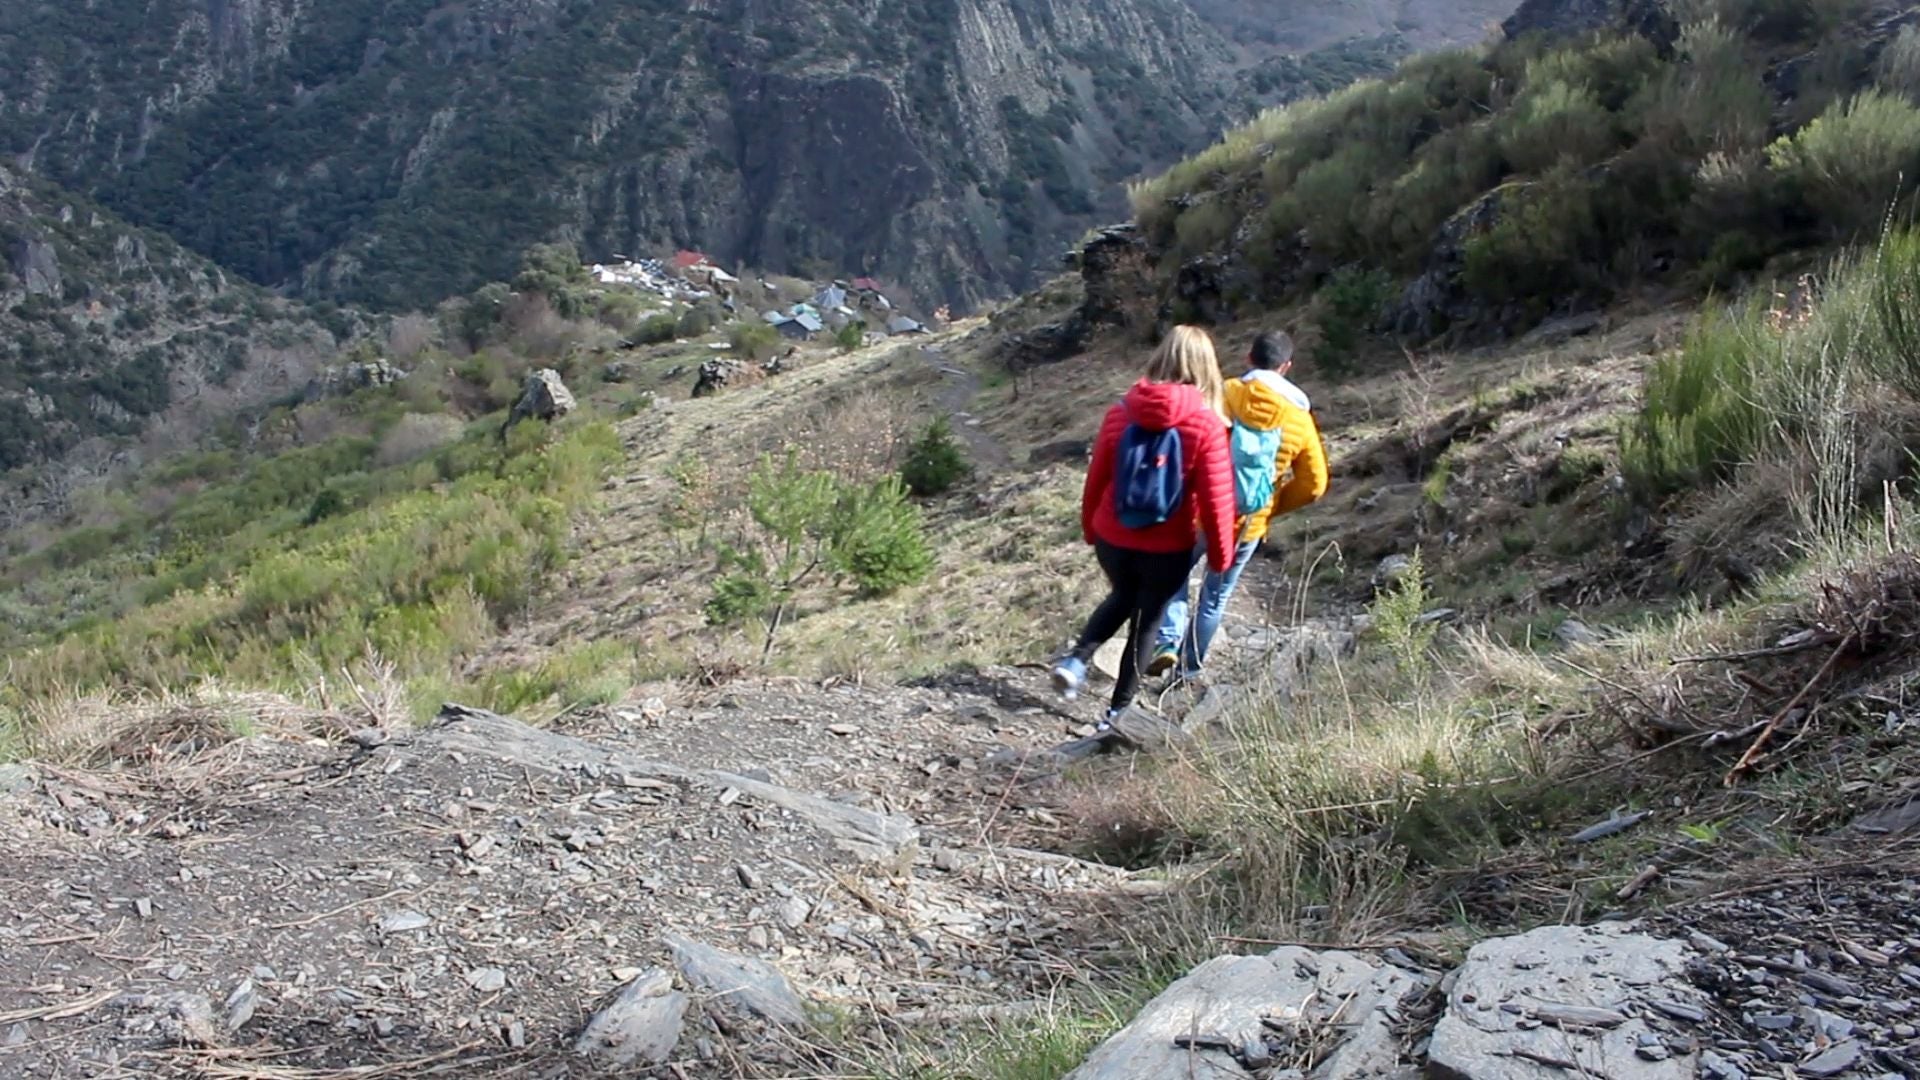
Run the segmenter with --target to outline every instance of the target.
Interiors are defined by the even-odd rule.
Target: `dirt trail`
[[[916,351],[920,358],[935,369],[942,381],[942,387],[936,399],[937,408],[951,420],[955,434],[967,445],[972,463],[982,472],[998,472],[1012,467],[1012,458],[1007,448],[987,430],[972,412],[981,389],[979,375],[950,363],[944,349],[937,345],[922,345]]]

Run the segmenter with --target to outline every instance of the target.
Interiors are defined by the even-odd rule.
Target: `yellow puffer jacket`
[[[1284,378],[1270,372],[1258,371],[1228,382],[1225,388],[1226,409],[1232,418],[1249,427],[1264,431],[1283,428],[1281,446],[1276,456],[1277,479],[1274,498],[1267,508],[1243,518],[1238,527],[1241,542],[1266,538],[1272,517],[1299,509],[1320,499],[1328,489],[1328,468],[1323,444],[1306,396]]]

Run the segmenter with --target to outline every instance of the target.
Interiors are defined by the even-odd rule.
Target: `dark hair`
[[[1273,370],[1293,360],[1295,349],[1293,339],[1285,332],[1276,330],[1261,334],[1253,343],[1249,356],[1254,367],[1264,370]]]

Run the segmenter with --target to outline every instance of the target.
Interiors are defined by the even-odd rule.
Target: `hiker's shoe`
[[[1126,711],[1125,707],[1105,709],[1103,717],[1095,726],[1095,734],[1105,734],[1113,731],[1113,721],[1122,713]]]
[[[1177,651],[1169,647],[1161,647],[1156,649],[1145,669],[1145,674],[1149,677],[1159,677],[1164,675],[1174,667],[1178,661]]]
[[[1087,674],[1085,661],[1073,656],[1069,656],[1057,662],[1050,671],[1054,687],[1058,694],[1068,700],[1074,699],[1085,685]]]

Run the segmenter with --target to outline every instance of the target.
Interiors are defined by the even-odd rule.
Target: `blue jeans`
[[[1224,572],[1207,572],[1202,585],[1198,608],[1191,627],[1187,626],[1189,611],[1188,590],[1185,586],[1168,604],[1163,615],[1158,635],[1157,650],[1171,650],[1179,645],[1179,675],[1184,676],[1198,675],[1213,641],[1223,621],[1228,602],[1245,568],[1260,545],[1260,540],[1241,542],[1237,547],[1232,565]],[[1195,564],[1204,559],[1204,547],[1195,551]]]

